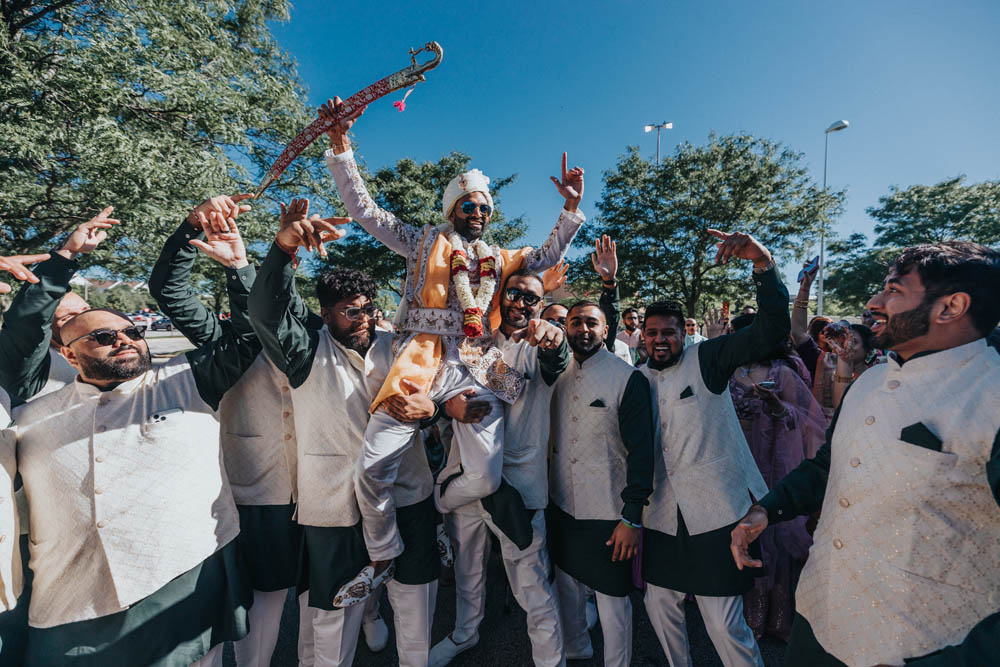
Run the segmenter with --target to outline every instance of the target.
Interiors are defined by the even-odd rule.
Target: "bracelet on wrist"
[[[298,246],[293,246],[291,249],[287,247],[275,238],[274,245],[290,256],[292,260],[292,264],[293,268],[298,268],[298,258],[297,254],[298,250]]]
[[[809,304],[808,300],[804,300],[796,299],[794,302],[794,307],[808,309]]]
[[[632,528],[636,528],[637,529],[642,527],[642,525],[641,524],[632,522],[628,520],[623,517],[620,518],[621,522],[628,526]]]
[[[835,372],[834,376],[835,382],[850,383],[855,379],[853,375],[849,376],[843,376]]]

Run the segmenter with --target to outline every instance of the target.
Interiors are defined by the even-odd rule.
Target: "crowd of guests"
[[[598,238],[591,260],[602,285],[597,301],[545,302],[566,277],[560,260],[582,224],[583,169],[567,167],[552,180],[564,203],[550,237],[540,248],[508,250],[482,242],[494,208],[488,178],[476,169],[455,177],[444,190],[441,225],[412,226],[374,204],[356,167],[345,124],[333,126],[325,159],[351,218],[320,218],[303,199],[283,206],[274,241],[259,267],[249,261],[238,226],[250,195],[214,196],[191,210],[165,244],[148,283],[154,299],[196,349],[154,366],[142,328],[114,309],[92,308],[69,288],[80,257],[104,242],[119,222],[107,208],[48,255],[0,258],[0,268],[23,281],[0,330],[0,443],[0,663],[39,665],[221,665],[223,643],[232,640],[238,665],[269,665],[286,597],[293,590],[299,601],[298,656],[301,665],[351,665],[360,637],[376,652],[390,640],[378,606],[383,589],[393,609],[399,664],[444,666],[478,645],[485,612],[485,556],[494,537],[513,595],[524,611],[533,664],[551,666],[594,656],[590,630],[600,624],[604,665],[631,664],[633,601],[637,589],[669,665],[691,665],[684,602],[694,601],[724,665],[763,665],[758,640],[767,634],[788,642],[785,662],[792,665],[991,664],[1000,650],[1000,357],[987,341],[1000,319],[1000,252],[968,242],[939,243],[902,250],[858,324],[807,317],[812,274],[804,274],[792,305],[771,252],[750,235],[713,230],[718,262],[746,261],[757,300],[734,317],[707,313],[704,330],[679,302],[664,298],[621,310],[616,243]],[[402,302],[392,325],[374,307],[379,287],[363,272],[336,267],[315,278],[320,312],[311,311],[295,289],[299,249],[323,252],[351,219],[407,261]],[[223,323],[203,305],[190,277],[199,252],[224,266],[231,318]],[[456,626],[435,645],[430,633],[443,569],[454,574]]]

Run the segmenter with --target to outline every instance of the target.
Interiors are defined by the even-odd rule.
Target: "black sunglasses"
[[[80,336],[66,343],[67,347],[75,342],[85,338],[90,338],[102,346],[111,346],[118,338],[120,333],[124,333],[129,338],[135,342],[144,338],[145,328],[142,326],[132,325],[118,330],[106,329],[99,329]]]
[[[354,322],[360,320],[362,313],[370,319],[374,317],[378,309],[375,305],[368,305],[363,307],[346,307],[343,311],[344,316],[350,321]]]
[[[551,324],[562,327],[564,330],[566,326],[566,320],[565,316],[560,318],[547,318],[547,321]]]
[[[504,293],[504,297],[509,301],[513,303],[521,299],[526,306],[533,307],[539,303],[542,297],[516,288],[507,288]]]
[[[477,204],[471,201],[467,201],[462,203],[461,210],[466,215],[471,215],[477,211],[481,212],[485,216],[490,216],[492,212],[492,207],[487,204]]]

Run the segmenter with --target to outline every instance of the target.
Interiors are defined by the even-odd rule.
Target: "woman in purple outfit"
[[[801,360],[795,356],[789,356],[787,346],[762,356],[757,363],[738,369],[730,381],[730,389],[738,416],[752,454],[768,488],[780,480],[806,458],[812,457],[823,443],[825,418],[809,387],[809,374]],[[760,538],[765,574],[757,579],[753,588],[744,595],[744,615],[758,640],[766,633],[787,641],[794,616],[794,591],[812,541],[806,529],[806,516],[767,528]],[[733,330],[737,330],[752,323],[753,315],[742,315],[732,321]]]

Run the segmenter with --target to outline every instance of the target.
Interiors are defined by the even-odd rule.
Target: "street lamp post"
[[[820,239],[820,249],[818,275],[817,308],[817,316],[823,316],[824,294],[825,245],[825,232],[826,220],[824,216],[821,222]],[[827,187],[827,172],[829,137],[830,133],[846,129],[849,125],[848,120],[840,120],[831,124],[825,131],[824,167],[823,176],[823,190],[825,195]]]
[[[644,130],[647,134],[655,129],[657,133],[657,140],[656,163],[658,166],[660,155],[660,131],[663,129],[673,129],[673,123],[664,121],[663,123],[655,124],[648,124],[644,126]]]

